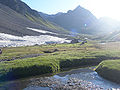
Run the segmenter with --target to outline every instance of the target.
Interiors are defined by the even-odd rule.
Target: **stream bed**
[[[113,90],[111,89],[116,90],[120,90],[120,85],[113,82],[111,82],[107,80],[104,79],[97,74],[98,73],[93,70],[94,67],[91,67],[87,68],[82,68],[76,69],[69,71],[59,73],[53,76],[39,76],[28,78],[12,81],[1,83],[0,84],[0,90]]]

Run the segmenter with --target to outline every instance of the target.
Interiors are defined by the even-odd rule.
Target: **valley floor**
[[[113,43],[99,44],[95,42],[88,42],[87,44],[81,45],[80,44],[82,43],[72,44],[62,44],[44,45],[32,46],[14,47],[10,47],[2,48],[3,52],[0,56],[0,71],[1,75],[0,76],[0,80],[12,80],[20,78],[38,75],[49,73],[54,73],[67,69],[67,68],[82,67],[96,65],[98,65],[101,61],[106,60],[120,59],[120,54],[119,56],[120,50],[120,48],[117,46],[120,44],[119,42]]]

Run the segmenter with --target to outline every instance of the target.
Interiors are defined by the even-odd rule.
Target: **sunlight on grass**
[[[17,47],[7,48],[3,48],[3,53],[0,57],[0,59],[7,60],[5,59],[10,59],[18,57],[23,57],[27,55],[38,54],[42,54],[41,56],[33,57],[32,58],[28,57],[24,58],[25,59],[20,59],[9,61],[4,61],[0,62],[0,72],[1,74],[0,79],[9,80],[30,76],[43,74],[48,73],[53,73],[58,72],[63,69],[67,68],[76,67],[88,66],[97,65],[102,61],[107,59],[120,58],[119,54],[120,52],[120,51],[112,50],[112,51],[109,49],[105,50],[103,47],[97,46],[96,48],[96,45],[90,42],[86,44],[81,46],[80,43],[74,44],[67,44],[49,45],[34,46],[24,47]],[[49,51],[49,53],[44,52],[46,51]],[[97,47],[101,47],[99,48]]]

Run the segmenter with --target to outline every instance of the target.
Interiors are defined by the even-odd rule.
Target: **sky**
[[[59,12],[67,12],[68,10],[72,10],[76,8],[79,5],[87,9],[92,13],[98,18],[103,17],[109,17],[113,19],[120,20],[120,0],[21,0],[28,4],[31,8],[36,10],[42,12],[49,14],[55,14]]]

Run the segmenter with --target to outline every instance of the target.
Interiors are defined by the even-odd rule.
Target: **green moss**
[[[58,71],[59,67],[55,65],[57,65],[57,64],[53,62],[51,62],[44,60],[46,61],[41,60],[38,58],[32,58],[28,60],[23,59],[25,60],[16,60],[8,62],[0,63],[1,68],[0,69],[0,70],[2,74],[0,77],[0,80],[11,80],[20,78],[30,76],[38,75],[48,73],[53,73],[57,71]]]
[[[113,81],[117,83],[120,83],[120,60],[106,60],[108,61],[104,61],[99,64],[96,69],[96,70],[98,73],[98,74],[107,79]]]

